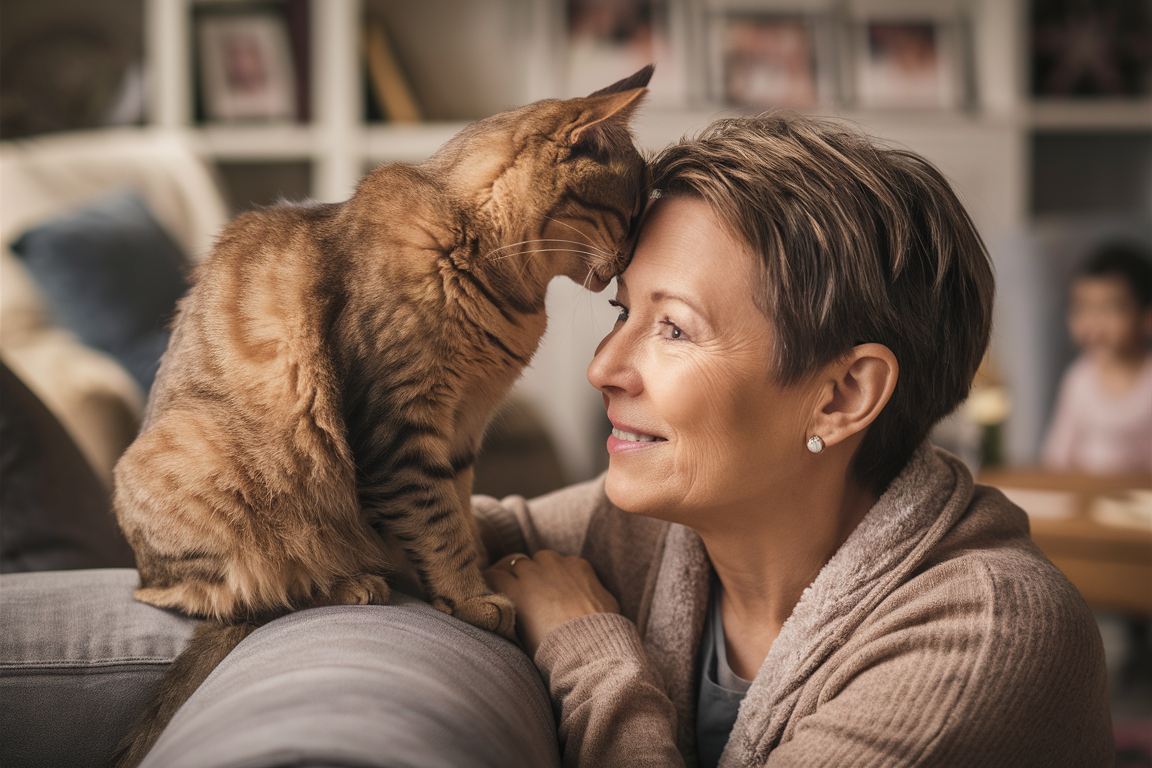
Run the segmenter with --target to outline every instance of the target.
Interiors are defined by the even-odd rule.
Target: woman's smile
[[[648,434],[627,426],[619,426],[613,421],[613,428],[607,442],[607,450],[613,454],[658,446],[667,442],[665,438],[655,435]]]

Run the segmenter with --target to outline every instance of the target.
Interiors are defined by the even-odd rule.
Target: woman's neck
[[[728,660],[733,671],[742,678],[752,679],[803,593],[875,503],[877,497],[848,479],[838,484],[825,482],[809,485],[818,489],[797,497],[789,504],[765,504],[761,510],[745,510],[738,515],[743,524],[731,527],[731,535],[724,530],[700,532],[721,585],[721,616],[724,627]]]

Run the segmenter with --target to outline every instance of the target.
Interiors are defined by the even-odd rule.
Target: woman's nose
[[[588,368],[587,375],[589,382],[597,389],[606,394],[617,392],[635,396],[642,390],[642,377],[634,362],[635,354],[635,340],[629,339],[626,326],[614,329],[600,343]]]

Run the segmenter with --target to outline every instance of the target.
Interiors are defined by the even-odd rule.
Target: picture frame
[[[766,12],[739,11],[715,14],[712,24],[712,93],[715,100],[735,106],[758,108],[786,108],[809,109],[832,104],[836,97],[835,48],[831,35],[831,21],[827,16],[782,10]]]
[[[656,64],[656,74],[649,86],[648,103],[658,106],[676,107],[685,105],[687,89],[684,54],[685,45],[683,4],[672,0],[564,0],[565,41],[562,48],[564,59],[562,66],[563,91],[567,97],[584,96],[630,75],[649,64]]]
[[[298,105],[296,76],[287,20],[272,7],[238,12],[200,13],[196,19],[201,97],[204,116],[208,121],[290,121],[296,118]]]
[[[1090,99],[1146,99],[1152,95],[1152,5],[1145,0],[1098,0],[1088,3],[1075,3],[1067,0],[1032,3],[1030,24],[1031,94],[1038,99],[1063,100]]]
[[[965,62],[960,21],[928,18],[879,18],[864,19],[855,25],[853,73],[854,98],[856,106],[865,109],[920,110],[948,110],[960,108],[966,102]]]

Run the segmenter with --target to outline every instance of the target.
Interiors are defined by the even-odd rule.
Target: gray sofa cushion
[[[554,722],[547,696],[533,664],[513,643],[449,617],[414,599],[398,595],[390,606],[319,608],[292,614],[258,629],[223,662],[177,714],[144,763],[144,767],[383,766],[559,766]],[[130,722],[166,662],[187,639],[192,622],[131,601],[134,570],[8,575],[0,577],[0,607],[4,615],[0,656],[0,765],[98,765]],[[92,688],[113,669],[123,670],[118,679]],[[90,607],[71,619],[57,615],[58,611],[79,611],[86,598]],[[125,698],[132,698],[132,712],[123,713]]]
[[[146,703],[169,663],[185,645],[196,622],[132,600],[138,577],[134,568],[4,574],[0,579],[0,764],[6,768],[100,767]]]

